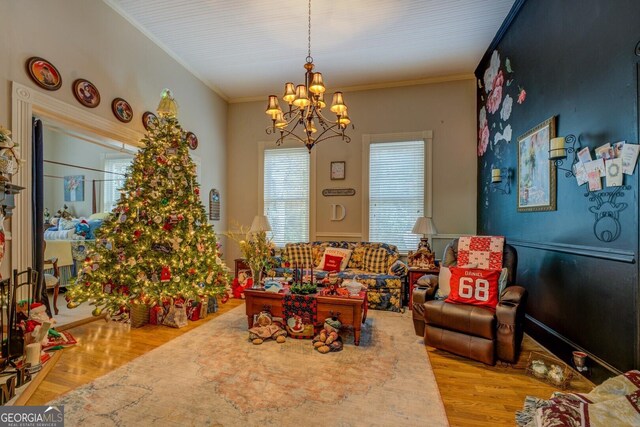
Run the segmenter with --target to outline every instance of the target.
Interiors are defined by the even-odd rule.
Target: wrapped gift
[[[163,321],[163,325],[178,328],[184,327],[188,324],[185,304],[176,303],[170,306],[169,311]]]
[[[192,321],[196,321],[200,319],[200,304],[198,301],[194,300],[189,300],[187,304],[187,318]]]
[[[201,297],[200,310],[200,318],[203,319],[207,317],[208,313],[208,301],[209,297],[204,296],[206,297]]]
[[[157,305],[150,309],[150,316],[149,323],[155,325],[161,325],[164,319],[165,314],[164,307]]]
[[[208,313],[216,313],[218,310],[218,302],[216,297],[211,297],[208,299],[207,312]]]

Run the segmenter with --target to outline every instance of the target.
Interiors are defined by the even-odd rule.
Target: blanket
[[[530,396],[526,398],[523,410],[516,412],[516,422],[518,426],[525,427],[562,426],[589,427],[628,426],[640,426],[640,371],[634,370],[607,380],[587,394],[577,393],[565,393],[555,392],[549,400],[538,399]]]

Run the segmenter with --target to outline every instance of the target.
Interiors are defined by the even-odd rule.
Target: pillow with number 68
[[[446,302],[462,304],[467,304],[495,308],[498,302],[499,280],[502,270],[492,270],[454,267],[450,267],[451,274],[450,285],[450,292]]]

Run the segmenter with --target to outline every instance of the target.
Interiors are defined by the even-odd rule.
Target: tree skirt
[[[84,425],[99,426],[163,425],[286,426],[313,425],[440,426],[448,425],[443,405],[422,340],[414,335],[410,315],[381,311],[371,311],[363,328],[360,347],[354,346],[352,332],[343,332],[344,350],[337,353],[322,354],[314,350],[310,341],[288,339],[283,345],[270,340],[259,346],[249,343],[244,305],[240,306],[142,356],[87,385],[80,387],[48,404],[65,406],[65,420],[68,426]]]

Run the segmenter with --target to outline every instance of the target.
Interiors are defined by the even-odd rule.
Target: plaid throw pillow
[[[386,274],[388,270],[387,260],[388,254],[387,250],[381,248],[377,249],[369,248],[365,250],[363,260],[363,269],[369,272],[382,274]]]
[[[310,267],[313,263],[313,258],[312,251],[311,247],[307,244],[287,244],[285,248],[285,257],[292,268],[296,263],[300,266],[306,266]]]

